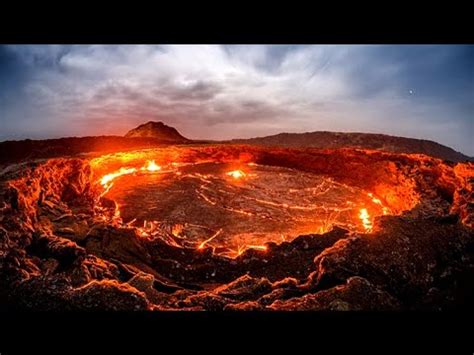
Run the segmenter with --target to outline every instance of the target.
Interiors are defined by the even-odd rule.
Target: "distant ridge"
[[[166,125],[162,122],[156,122],[150,121],[131,130],[124,136],[109,136],[67,137],[54,139],[38,140],[24,139],[26,140],[0,142],[0,166],[14,162],[53,157],[68,156],[91,152],[108,152],[133,149],[143,149],[172,144],[241,144],[296,148],[303,148],[308,147],[324,149],[351,148],[380,150],[396,153],[418,153],[445,160],[455,162],[469,161],[473,162],[474,158],[467,156],[448,147],[432,141],[379,134],[365,133],[346,133],[321,131],[305,133],[282,133],[270,136],[245,139],[236,139],[224,141],[210,140],[191,140],[183,136],[174,128]]]
[[[124,137],[131,138],[153,138],[162,140],[167,142],[182,143],[190,141],[181,135],[175,128],[166,125],[162,122],[150,121],[129,131]]]
[[[448,147],[432,141],[419,139],[392,136],[383,134],[330,132],[324,131],[315,131],[317,132],[299,133],[282,133],[269,136],[246,139],[235,139],[228,141],[229,143],[248,144],[289,147],[295,147],[333,148],[349,148],[372,149],[400,153],[419,153],[438,158],[455,162],[466,161],[474,161],[474,158],[467,156]]]

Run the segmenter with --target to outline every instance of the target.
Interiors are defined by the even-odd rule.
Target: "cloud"
[[[474,94],[473,63],[474,55],[473,46],[192,46],[105,45],[85,46],[19,46],[0,46],[0,123],[3,127],[0,138],[103,134],[122,134],[136,125],[149,120],[162,120],[178,128],[183,134],[192,138],[224,139],[277,133],[282,131],[295,132],[326,130],[381,132],[436,140],[472,155],[474,151],[471,141]]]

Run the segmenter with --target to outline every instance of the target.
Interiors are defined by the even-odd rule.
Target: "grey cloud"
[[[167,96],[170,100],[177,101],[186,101],[191,100],[206,101],[211,99],[215,97],[218,93],[222,91],[222,87],[215,83],[199,81],[187,87],[168,86],[164,87],[160,90],[162,95]]]
[[[280,71],[281,66],[285,59],[291,52],[301,48],[303,46],[289,45],[269,45],[261,46],[257,45],[253,46],[233,45],[228,45],[223,47],[229,57],[234,60],[240,61],[252,66],[256,69],[271,74],[276,74]],[[257,49],[257,55],[251,55],[251,51]],[[249,48],[250,50],[250,56],[249,53]]]
[[[292,115],[287,108],[280,107],[276,107],[266,102],[253,100],[245,100],[241,102],[229,102],[217,104],[212,112],[206,117],[205,122],[210,125],[214,125],[222,123],[232,123],[236,124],[243,123],[252,122],[257,125],[264,121],[278,120],[281,116],[292,116]]]
[[[468,137],[472,137],[474,101],[474,46],[137,46],[0,46],[0,123],[3,127],[0,139],[26,134],[47,136],[51,134],[94,134],[103,129],[108,134],[123,134],[125,130],[146,120],[160,119],[183,130],[191,137],[231,138],[233,134],[252,135],[266,132],[312,130],[364,130],[431,138],[472,155],[474,148]]]

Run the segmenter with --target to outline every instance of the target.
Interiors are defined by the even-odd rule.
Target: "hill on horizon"
[[[456,151],[451,148],[429,140],[400,137],[382,134],[364,133],[349,133],[320,131],[304,133],[282,133],[269,136],[244,139],[235,139],[223,141],[209,140],[192,140],[181,135],[175,128],[168,126],[162,122],[149,121],[129,131],[123,136],[103,136],[73,137],[39,140],[30,139],[0,142],[0,164],[5,164],[9,162],[48,157],[56,157],[64,155],[74,155],[89,152],[102,152],[120,149],[136,149],[157,147],[161,145],[178,144],[236,144],[259,145],[295,148],[313,148],[328,149],[351,148],[379,150],[395,153],[416,153],[454,162],[469,161],[474,161],[473,158]]]
[[[153,121],[149,121],[149,122],[142,124],[135,128],[127,132],[125,135],[126,138],[151,138],[160,139],[164,141],[168,141],[178,143],[190,141],[190,140],[181,135],[174,127],[167,126],[167,125],[160,121],[159,122]]]
[[[274,135],[245,139],[234,139],[226,141],[230,143],[275,146],[295,148],[309,147],[326,149],[349,148],[371,149],[399,153],[417,153],[455,162],[464,161],[473,161],[473,158],[456,151],[451,148],[430,140],[400,137],[383,134],[369,133],[355,133],[320,131],[315,132],[297,133],[281,133]]]

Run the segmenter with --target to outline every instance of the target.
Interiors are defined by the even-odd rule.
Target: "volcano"
[[[183,143],[189,141],[188,139],[184,137],[174,128],[166,125],[162,122],[150,121],[133,129],[126,133],[125,137],[132,138],[154,138],[159,139],[165,141],[169,143]]]
[[[474,275],[474,165],[469,158],[436,144],[425,144],[421,153],[419,143],[406,138],[377,136],[377,143],[348,134],[337,142],[325,145],[324,139],[314,140],[279,137],[263,144],[261,139],[210,143],[193,141],[161,122],[149,122],[130,131],[123,137],[65,138],[61,140],[4,142],[1,159],[0,187],[0,302],[3,308],[38,310],[409,310],[468,309],[472,307],[473,291],[470,281]]]

